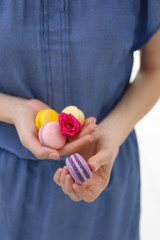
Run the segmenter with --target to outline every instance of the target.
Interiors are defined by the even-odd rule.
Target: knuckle
[[[53,176],[53,180],[55,181],[55,183],[59,182],[57,180],[57,177],[55,173]]]
[[[25,137],[23,136],[25,135],[20,135],[19,138],[22,145],[25,146],[27,145],[27,141]]]
[[[64,185],[62,185],[62,189],[65,194],[68,195],[68,193],[65,188]]]
[[[109,148],[105,151],[107,151],[107,154],[108,158],[112,158],[114,154],[114,149],[110,148]]]
[[[97,124],[93,123],[88,126],[91,130],[97,126],[95,125]]]
[[[71,195],[70,197],[73,201],[78,202],[81,200],[78,196],[73,196]]]
[[[86,200],[85,201],[89,203],[93,202],[93,200],[94,202],[96,198],[94,197],[95,198],[92,197]]]
[[[69,195],[69,194],[64,188],[63,190],[64,194]]]
[[[57,180],[54,174],[53,179],[53,180],[57,185]]]
[[[91,132],[94,128],[94,126],[95,125],[91,124],[87,126],[86,131],[87,132]]]
[[[109,177],[106,181],[106,182],[102,188],[101,192],[102,191],[104,191],[107,187],[109,184]]]
[[[26,129],[24,130],[23,128],[23,132],[21,128],[21,130],[17,129],[18,134],[20,142],[22,143],[22,145],[26,147],[27,146],[30,144],[30,136],[27,130]]]
[[[101,192],[102,192],[108,187],[110,179],[110,173],[107,174],[107,179],[106,177],[104,181],[103,181],[101,189],[99,190],[99,194],[101,194]]]
[[[37,154],[37,152],[33,155],[37,156],[35,157],[39,159],[44,159],[45,157],[43,152],[38,152]]]
[[[96,120],[96,118],[92,116],[88,118],[88,122],[91,123],[95,122]]]
[[[90,142],[92,137],[90,134],[88,134],[84,136],[83,143],[84,145]]]

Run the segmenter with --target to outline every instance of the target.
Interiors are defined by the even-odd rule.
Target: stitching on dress
[[[44,87],[47,83],[46,68],[45,64],[46,54],[45,48],[44,45],[44,31],[45,33],[44,24],[44,7],[43,0],[41,0],[41,18],[40,25],[41,23],[40,30],[40,36],[41,42],[42,58],[44,73],[46,74],[44,74],[45,76]],[[48,89],[46,85],[46,90],[47,102],[48,100]]]
[[[72,105],[72,102],[71,85],[72,87],[71,82],[71,77],[70,72],[71,74],[70,61],[70,51],[69,53],[70,47],[70,39],[69,24],[69,2],[70,1],[66,0],[66,7],[67,11],[66,20],[66,44],[67,42],[66,47],[66,56],[67,60],[66,73],[68,84],[68,90],[67,88],[68,94],[68,100],[67,105]]]
[[[48,63],[49,67],[49,71],[48,74],[49,72],[49,77],[48,82],[49,80],[49,85],[51,88],[52,90],[53,88],[52,74],[51,63],[51,56],[50,49],[49,34],[49,8],[48,4],[49,6],[48,2],[49,2],[48,0],[46,4],[47,10],[48,15],[47,13],[47,19],[46,23],[47,27],[47,35],[46,33],[47,37],[47,39],[48,49],[47,47],[48,51],[48,57],[49,61]],[[50,100],[51,100],[50,104],[53,104],[53,94],[50,95]]]
[[[65,0],[63,0],[61,1],[63,2],[59,1],[60,17],[60,22],[61,38],[61,59],[62,69],[62,73],[63,89],[63,98],[64,106],[66,106],[65,95],[65,87],[64,72],[64,65],[63,56],[64,58],[63,51],[63,43],[64,45],[63,40],[63,29],[62,29],[64,22],[63,18],[63,14],[64,14],[61,9],[64,3],[63,1]]]

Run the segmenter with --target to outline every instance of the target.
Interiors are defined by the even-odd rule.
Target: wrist
[[[14,121],[17,114],[17,109],[18,109],[20,105],[24,104],[27,101],[24,99],[19,97],[11,96],[6,94],[0,93],[0,121],[12,124],[14,124]]]
[[[132,84],[128,85],[128,87],[124,93],[122,97],[114,108],[103,121],[102,124],[107,132],[109,132],[120,145],[123,143],[133,129],[135,125],[151,108],[155,104],[159,97],[159,81],[160,73],[156,71],[147,72],[143,71],[139,71],[136,78]]]
[[[100,124],[101,129],[106,136],[110,136],[118,147],[122,146],[121,145],[125,140],[129,134],[132,130],[134,126],[126,123],[128,122],[126,120],[118,111],[112,110],[114,111],[110,112],[108,116],[104,118]]]

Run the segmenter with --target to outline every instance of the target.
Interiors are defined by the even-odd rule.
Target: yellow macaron
[[[44,109],[37,113],[35,121],[36,127],[39,130],[44,123],[49,122],[58,122],[58,117],[59,115],[55,110],[51,109]]]
[[[79,109],[75,106],[71,105],[66,107],[61,111],[68,114],[72,114],[82,125],[83,126],[84,125],[85,117],[83,112],[81,112],[83,111]]]

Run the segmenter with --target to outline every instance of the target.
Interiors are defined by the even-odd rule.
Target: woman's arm
[[[54,175],[53,180],[60,186],[61,186],[64,193],[70,196],[72,200],[77,201],[83,200],[87,202],[91,202],[95,200],[107,186],[109,182],[110,176],[114,162],[119,151],[119,146],[123,143],[138,121],[149,111],[159,98],[160,94],[160,44],[159,46],[160,38],[160,30],[148,43],[141,51],[141,67],[133,83],[129,86],[116,106],[103,120],[99,125],[95,133],[93,133],[95,140],[89,147],[81,149],[80,154],[87,160],[89,165],[93,172],[92,178],[80,185],[75,182],[70,175],[66,167],[58,169]],[[59,151],[60,155],[65,155],[68,149],[64,147]]]
[[[138,73],[134,81],[127,89],[118,103],[112,111],[103,120],[99,125],[99,131],[101,130],[107,134],[112,134],[115,142],[116,140],[120,146],[127,137],[134,127],[137,122],[152,108],[157,101],[160,96],[160,35],[160,31],[152,37],[152,39],[145,46],[141,51],[140,68]],[[67,148],[63,148],[59,151],[60,155],[65,155]]]
[[[28,100],[25,100],[25,99],[12,96],[6,94],[0,93],[0,121],[8,123],[13,124],[13,119],[14,113],[19,104],[22,104],[26,102]]]
[[[48,105],[37,99],[26,99],[1,93],[0,94],[0,121],[7,123],[12,124],[16,127],[17,132],[22,145],[32,152],[36,157],[40,159],[50,158],[59,160],[60,158],[58,151],[55,149],[43,146],[40,142],[38,138],[38,132],[35,125],[35,119],[36,115],[40,110],[50,108]],[[89,144],[93,138],[92,133],[96,126],[94,117],[90,117],[85,120],[85,123],[81,130],[79,135],[77,136],[75,140],[71,142],[67,142],[65,145],[68,154],[72,153],[72,151],[76,152],[85,145]]]
[[[141,51],[140,60],[140,68],[134,82],[132,83],[124,94],[122,98],[117,105],[104,121],[103,123],[106,127],[109,130],[116,135],[120,144],[122,144],[135,125],[154,105],[157,101],[160,96],[160,30],[148,43]]]

